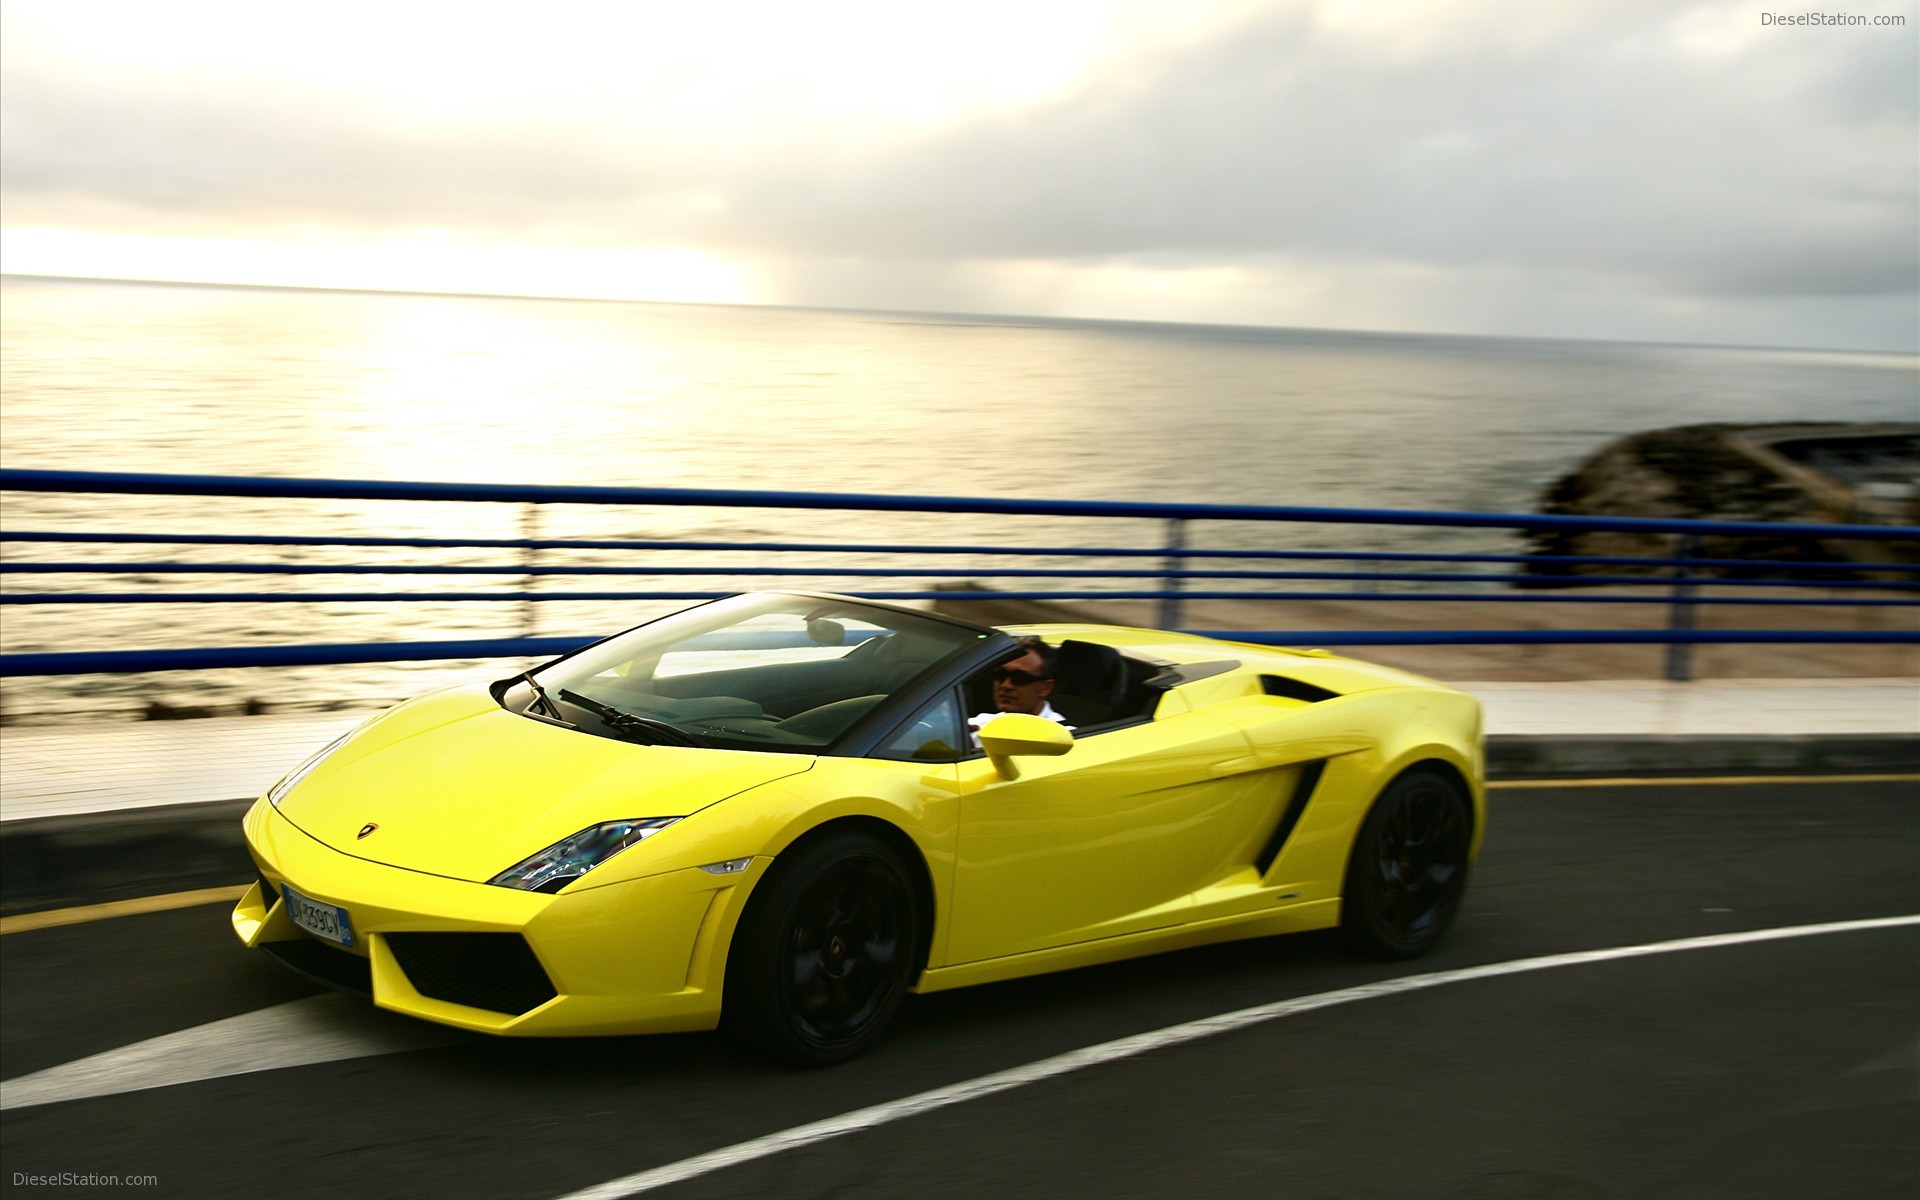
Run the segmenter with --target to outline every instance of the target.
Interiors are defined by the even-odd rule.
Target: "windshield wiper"
[[[708,747],[709,743],[688,731],[670,723],[632,713],[565,689],[559,689],[559,697],[596,715],[611,728],[624,733],[651,733],[665,740],[687,746]]]
[[[533,697],[528,706],[528,711],[532,711],[536,705],[542,707],[551,719],[570,726],[554,701],[534,678],[530,671],[525,671],[521,677],[528,685],[532,691]]]

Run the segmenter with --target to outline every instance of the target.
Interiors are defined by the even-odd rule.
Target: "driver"
[[[979,747],[979,730],[987,722],[1004,713],[1025,713],[1055,721],[1071,729],[1064,717],[1050,706],[1049,699],[1055,688],[1054,676],[1056,651],[1036,636],[1017,637],[1016,642],[1024,651],[1021,656],[1001,665],[995,672],[993,694],[996,710],[978,714],[969,719],[970,734],[975,746]]]

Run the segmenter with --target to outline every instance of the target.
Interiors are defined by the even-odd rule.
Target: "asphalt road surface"
[[[885,1108],[869,1127],[692,1174],[647,1194],[668,1197],[1152,1197],[1221,1196],[1486,1198],[1911,1196],[1920,1191],[1920,924],[1893,924],[1726,944],[1717,935],[1920,914],[1920,784],[1910,781],[1688,783],[1497,788],[1490,835],[1458,926],[1435,954],[1407,965],[1361,962],[1323,934],[1228,945],[910,1000],[890,1036],[862,1060],[821,1072],[771,1068],[713,1035],[550,1041],[492,1040],[393,1017],[317,990],[232,940],[223,904],[120,917],[0,937],[0,1156],[3,1194],[215,1197],[554,1197],[1093,1045],[1284,1000],[1547,955],[1702,938],[1690,949],[1475,975],[1355,997],[1160,1046],[913,1114]],[[25,1103],[24,1076],[68,1098]]]

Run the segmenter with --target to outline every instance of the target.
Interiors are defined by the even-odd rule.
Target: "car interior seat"
[[[828,703],[791,716],[777,723],[779,731],[823,740],[837,737],[887,698],[885,693],[848,698]]]
[[[890,632],[870,639],[847,656],[849,664],[858,664],[865,673],[863,680],[872,692],[890,693],[902,686],[925,669],[929,654],[928,639],[904,632]]]
[[[1115,648],[1096,643],[1068,640],[1057,647],[1055,667],[1055,688],[1050,700],[1054,708],[1076,729],[1104,724],[1128,715],[1123,709],[1122,702],[1127,691],[1128,677],[1121,654]]]

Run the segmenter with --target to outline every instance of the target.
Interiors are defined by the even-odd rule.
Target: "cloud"
[[[484,241],[640,248],[693,247],[759,269],[774,297],[808,303],[992,310],[1004,302],[1161,307],[1166,318],[1299,321],[1331,307],[1364,324],[1405,318],[1479,329],[1517,313],[1515,331],[1575,333],[1594,326],[1635,336],[1826,339],[1865,319],[1904,345],[1920,305],[1920,28],[1909,5],[1865,4],[1859,11],[1908,13],[1906,28],[1763,28],[1747,3],[1630,0],[1556,5],[1493,0],[1478,5],[1305,3],[1217,9],[1214,21],[1165,44],[1115,43],[1074,71],[952,103],[912,90],[916,73],[938,74],[926,42],[895,46],[887,77],[913,116],[888,118],[883,96],[810,100],[800,75],[736,84],[701,77],[694,49],[618,74],[619,55],[599,48],[571,65],[539,39],[523,59],[475,54],[478,64],[443,93],[379,75],[364,87],[312,70],[262,88],[258,73],[147,63],[88,69],[12,36],[5,76],[4,191],[8,223],[263,237],[428,230]],[[979,47],[1014,29],[969,31]],[[707,48],[718,73],[725,44]]]
[[[1347,260],[1583,271],[1638,277],[1657,287],[1700,293],[1810,295],[1910,292],[1920,271],[1920,132],[1915,132],[1913,39],[1866,29],[1809,49],[1789,33],[1736,54],[1703,57],[1661,34],[1657,11],[1605,6],[1546,47],[1463,49],[1448,45],[1388,58],[1297,13],[1261,20],[1202,50],[1155,64],[1151,74],[899,151],[789,171],[762,181],[738,202],[756,222],[710,232],[835,254],[985,258],[1177,258],[1200,264],[1271,253],[1324,263]]]

